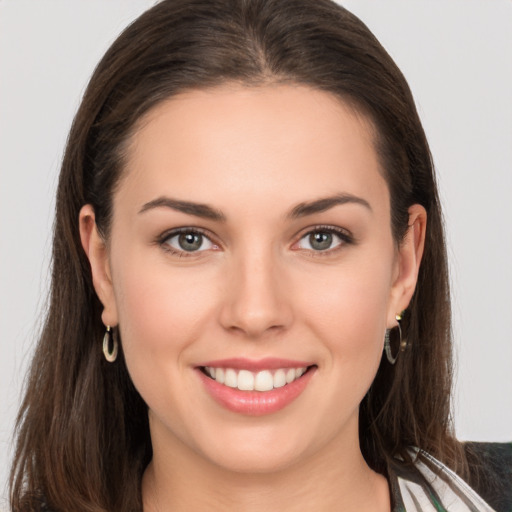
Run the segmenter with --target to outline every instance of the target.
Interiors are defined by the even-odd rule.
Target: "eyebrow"
[[[174,199],[167,197],[161,197],[144,204],[138,213],[140,214],[150,210],[163,207],[168,208],[187,214],[206,219],[222,222],[226,222],[226,216],[218,210],[205,204],[198,203]]]
[[[338,205],[351,204],[355,204],[360,205],[372,211],[370,204],[364,199],[350,194],[342,193],[333,196],[299,204],[292,209],[289,215],[290,218],[295,219],[314,214],[326,211]]]
[[[172,209],[187,214],[202,218],[220,222],[226,222],[227,218],[222,212],[206,204],[180,200],[167,197],[160,197],[143,205],[139,212],[141,214],[150,210],[163,207]],[[313,201],[300,203],[291,210],[287,217],[292,219],[296,219],[317,213],[321,213],[339,205],[350,204],[358,204],[372,211],[370,204],[365,199],[349,194],[342,193],[330,197],[318,199]]]

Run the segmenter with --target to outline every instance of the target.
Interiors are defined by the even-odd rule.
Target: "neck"
[[[220,467],[200,456],[183,445],[174,445],[171,452],[154,447],[154,457],[144,475],[142,487],[143,492],[144,512],[201,512],[205,510],[228,512],[259,512],[263,510],[279,510],[285,512],[297,512],[305,510],[375,512],[390,512],[390,498],[387,480],[369,468],[361,454],[357,441],[349,445],[340,444],[337,449],[331,445],[324,450],[307,459],[279,470],[262,473],[239,472]]]

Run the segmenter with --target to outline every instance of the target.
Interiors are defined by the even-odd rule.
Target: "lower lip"
[[[253,416],[259,416],[277,412],[284,408],[296,399],[304,391],[317,367],[313,367],[300,377],[291,383],[279,388],[264,392],[254,391],[243,391],[223,385],[207,376],[199,369],[197,370],[207,390],[210,394],[220,405],[233,412]]]

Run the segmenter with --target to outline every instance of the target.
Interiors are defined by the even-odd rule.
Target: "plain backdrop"
[[[437,169],[447,225],[454,305],[454,329],[457,357],[454,415],[457,435],[464,440],[512,440],[512,18],[511,0],[385,0],[348,0],[342,3],[363,19],[395,59],[410,83],[430,142]],[[6,480],[12,450],[11,435],[25,374],[45,304],[49,272],[49,252],[56,180],[67,132],[86,83],[97,61],[120,31],[142,11],[154,4],[154,0],[0,0],[0,473],[0,490]]]

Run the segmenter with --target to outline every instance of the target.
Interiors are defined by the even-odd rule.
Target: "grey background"
[[[394,57],[412,87],[437,166],[447,225],[454,305],[454,329],[457,359],[454,415],[457,435],[464,440],[512,440],[512,24],[512,3],[508,0],[385,0],[348,0],[342,3],[363,19]],[[97,61],[122,28],[155,1],[143,0],[0,0],[0,473],[0,497],[7,477],[12,448],[11,435],[25,374],[44,310],[48,279],[54,189],[67,132],[86,83]]]

